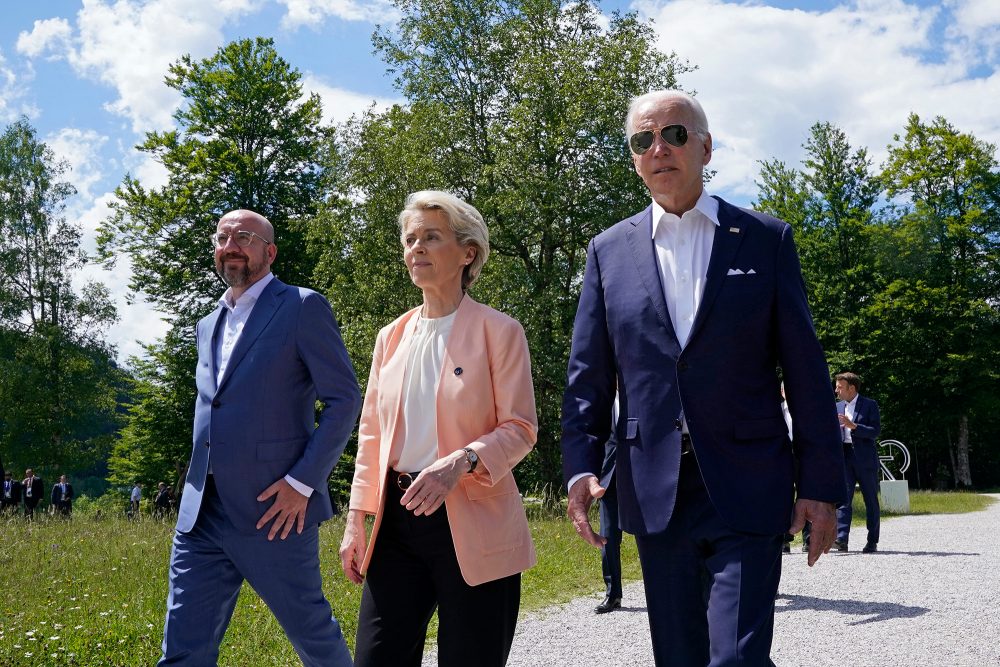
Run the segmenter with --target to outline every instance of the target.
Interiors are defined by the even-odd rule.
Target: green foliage
[[[902,415],[934,414],[933,423],[918,424],[923,420],[899,419],[899,431],[929,432],[923,439],[930,448],[931,462],[948,461],[960,486],[972,485],[969,422],[993,417],[1000,408],[1000,351],[994,342],[1000,331],[1000,179],[994,146],[956,130],[940,116],[927,125],[914,114],[909,117],[904,136],[897,135],[882,176],[888,195],[900,201],[893,230],[890,259],[886,263],[894,268],[894,279],[864,312],[864,323],[869,327],[873,376],[879,380]],[[979,444],[996,451],[996,437]]]
[[[357,368],[367,368],[377,330],[420,301],[420,293],[410,285],[402,262],[396,218],[408,194],[421,189],[448,189],[478,207],[490,227],[491,257],[471,296],[518,319],[525,328],[530,345],[540,428],[537,448],[516,470],[522,487],[560,487],[559,416],[572,328],[587,243],[593,235],[648,205],[648,195],[633,171],[622,128],[628,103],[634,95],[676,85],[676,77],[691,68],[653,49],[653,30],[633,15],[615,15],[605,29],[593,3],[556,0],[401,0],[395,3],[403,16],[395,33],[379,30],[372,39],[408,103],[381,113],[368,113],[347,123],[339,133],[343,191],[348,198],[325,207],[314,222],[310,240],[319,259],[314,279],[325,288],[344,324],[345,339]]]
[[[81,229],[65,219],[65,200],[75,194],[73,187],[61,179],[68,166],[56,161],[52,151],[37,138],[35,131],[24,118],[7,127],[0,137],[0,446],[6,453],[6,465],[21,470],[30,465],[43,475],[90,467],[106,458],[118,420],[116,408],[124,377],[113,361],[113,351],[103,339],[104,330],[118,318],[105,286],[92,282],[75,291],[71,284],[74,275],[87,261],[80,247]]]
[[[169,332],[161,343],[147,347],[148,358],[133,360],[133,371],[136,378],[132,392],[133,400],[129,407],[129,417],[109,460],[109,481],[128,489],[137,479],[151,489],[160,481],[166,482],[179,492],[191,449],[191,427],[194,386],[192,371],[196,364],[196,352],[194,342],[190,336],[179,336],[176,328]]]
[[[1000,330],[1000,181],[994,147],[956,130],[941,117],[927,125],[911,114],[903,135],[896,135],[881,175],[871,176],[865,149],[852,150],[843,132],[825,122],[813,125],[801,171],[772,160],[761,165],[759,207],[787,220],[794,227],[818,333],[835,371],[854,370],[865,379],[864,393],[874,396],[881,404],[883,436],[903,440],[916,455],[918,469],[911,474],[926,484],[937,480],[940,465],[962,485],[972,485],[971,467],[974,462],[990,481],[1000,478],[1000,425],[996,416],[1000,411],[1000,350],[994,342]],[[880,195],[888,198],[888,204],[877,210]]]
[[[876,223],[875,206],[881,192],[880,182],[871,172],[870,160],[864,148],[853,149],[843,131],[828,123],[815,123],[804,146],[806,154],[802,170],[791,169],[779,161],[762,162],[758,200],[753,206],[787,221],[793,226],[818,335],[837,370],[857,364],[862,353],[858,338],[861,334],[854,326],[868,295],[879,290],[876,255],[880,230]]]

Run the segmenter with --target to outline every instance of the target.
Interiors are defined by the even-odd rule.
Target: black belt
[[[685,433],[682,433],[681,438],[681,455],[687,454],[693,452],[693,448],[691,439],[689,434]]]
[[[397,487],[404,492],[409,488],[420,473],[420,471],[414,472],[400,472],[390,469],[389,473],[390,481],[394,481]]]

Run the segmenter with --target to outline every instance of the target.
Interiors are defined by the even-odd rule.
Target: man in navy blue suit
[[[622,529],[635,534],[643,573],[654,656],[658,665],[773,665],[769,657],[783,533],[800,531],[807,520],[814,526],[808,564],[829,550],[835,536],[835,505],[844,499],[843,453],[826,362],[814,331],[791,229],[786,223],[709,196],[703,188],[703,170],[712,157],[712,141],[704,111],[695,99],[678,91],[658,91],[634,99],[625,123],[635,169],[651,193],[651,206],[596,236],[590,244],[575,324],[563,410],[564,475],[569,489],[568,512],[581,538],[598,547],[603,541],[589,525],[586,509],[605,492],[598,479],[616,388],[619,398],[615,476]],[[794,431],[794,450],[800,464],[797,478],[780,405],[778,366],[786,384]],[[793,515],[793,480],[799,489]]]
[[[169,593],[160,665],[213,665],[244,579],[251,585],[276,616],[304,665],[342,667],[353,664],[343,636],[321,587],[318,524],[333,515],[326,482],[351,433],[361,405],[359,389],[330,306],[319,293],[281,283],[269,270],[277,255],[272,225],[262,216],[246,209],[224,214],[213,236],[216,270],[229,287],[215,311],[197,323],[198,369],[192,455],[181,502],[171,558]],[[324,407],[317,417],[316,401]]]
[[[847,551],[853,511],[852,502],[855,485],[860,486],[866,510],[867,530],[867,542],[862,551],[866,553],[876,553],[880,529],[880,510],[878,497],[879,477],[879,462],[876,441],[880,433],[880,414],[877,402],[859,394],[860,378],[854,373],[846,372],[835,375],[835,390],[838,398],[837,409],[841,427],[845,458],[847,501],[837,508],[837,537],[835,544],[839,551]]]

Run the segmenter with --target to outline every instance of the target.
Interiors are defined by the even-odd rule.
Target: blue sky
[[[941,114],[959,128],[994,143],[1000,142],[1000,0],[847,0],[839,3],[814,0],[616,0],[599,5],[607,12],[629,9],[654,20],[658,46],[699,66],[680,81],[684,88],[697,91],[710,119],[715,144],[713,192],[744,205],[753,200],[759,161],[776,157],[797,165],[809,127],[816,121],[831,121],[845,130],[854,145],[868,147],[877,166],[911,111],[927,118]],[[0,25],[0,122],[4,125],[26,114],[44,140],[73,167],[69,177],[79,191],[68,212],[83,227],[88,247],[93,248],[93,231],[106,214],[113,189],[128,171],[151,187],[163,182],[164,170],[133,150],[145,131],[169,129],[179,98],[162,83],[167,66],[184,54],[205,58],[232,39],[261,35],[273,37],[280,54],[303,73],[306,88],[322,95],[327,120],[342,121],[372,103],[387,106],[399,98],[369,42],[376,23],[392,29],[395,12],[385,0],[47,0],[4,3],[4,18]],[[107,283],[118,302],[122,322],[110,333],[122,360],[139,351],[136,341],[151,341],[167,328],[141,300],[126,304],[127,271],[121,266],[113,273],[91,266],[82,277]]]

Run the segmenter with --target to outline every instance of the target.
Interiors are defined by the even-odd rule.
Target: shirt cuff
[[[593,473],[586,472],[575,475],[571,478],[567,486],[568,493],[572,488],[576,482],[585,477],[597,477]]]
[[[313,492],[312,488],[300,482],[289,475],[286,475],[283,479],[299,493],[307,498],[310,497]]]

